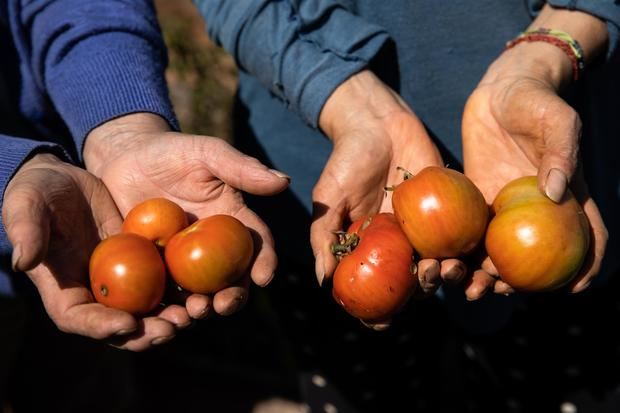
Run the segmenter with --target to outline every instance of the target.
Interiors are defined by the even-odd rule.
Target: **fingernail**
[[[548,175],[545,186],[545,192],[548,197],[554,202],[559,203],[564,195],[568,183],[567,178],[563,172],[555,168],[551,169]]]
[[[115,335],[120,336],[122,336],[130,334],[136,331],[136,329],[134,328],[132,329],[123,329],[116,332]]]
[[[169,335],[171,336],[159,337],[151,341],[151,344],[154,346],[160,345],[165,343],[169,341],[173,338],[174,338],[174,335]]]
[[[581,282],[573,289],[573,293],[579,293],[583,291],[589,287],[591,283],[591,280],[586,280],[588,281]]]
[[[21,258],[22,251],[22,247],[21,244],[17,244],[14,248],[12,254],[12,268],[13,272],[18,272],[19,270],[18,269],[19,261]]]
[[[455,265],[449,270],[448,270],[444,276],[444,279],[451,282],[459,282],[464,273],[460,265]]]
[[[318,253],[315,259],[315,271],[317,279],[319,286],[322,286],[325,276],[325,272],[322,255]]]
[[[270,169],[270,172],[280,178],[282,178],[288,180],[289,182],[291,181],[291,177],[288,175],[280,171],[274,169]]]

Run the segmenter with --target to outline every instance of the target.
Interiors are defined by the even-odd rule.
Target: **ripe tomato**
[[[589,247],[589,223],[580,205],[569,191],[561,203],[557,204],[541,193],[537,186],[537,179],[534,175],[517,179],[507,184],[497,195],[491,208],[495,214],[488,227],[485,243],[488,254],[499,273],[501,279],[517,290],[524,291],[544,291],[556,289],[568,283],[579,272]]]
[[[135,206],[127,215],[123,223],[122,231],[126,233],[133,233],[141,235],[154,242],[160,247],[164,247],[170,238],[175,234],[188,226],[187,216],[181,207],[175,203],[165,198],[151,198]]]
[[[165,266],[155,245],[144,237],[134,234],[125,234],[121,233],[110,237],[100,242],[95,249],[90,259],[89,269],[91,286],[95,299],[102,304],[137,315],[143,315],[154,309],[161,301],[165,288]]]
[[[482,194],[469,178],[457,171],[446,168],[430,166],[425,168],[418,173],[397,185],[393,192],[392,203],[397,220],[413,246],[422,258],[447,258],[463,256],[473,251],[484,236],[488,220],[488,207]]]
[[[242,277],[248,268],[253,256],[253,241],[249,230],[237,219],[228,215],[216,215],[199,220],[170,239],[165,250],[165,257],[171,277],[184,289],[196,293],[207,294],[216,292],[230,285]]]
[[[344,239],[344,246],[334,245],[334,250],[345,249],[334,274],[332,296],[350,314],[366,322],[386,322],[405,304],[417,286],[417,279],[413,270],[413,249],[392,213],[381,213],[374,216],[357,220],[350,227]]]

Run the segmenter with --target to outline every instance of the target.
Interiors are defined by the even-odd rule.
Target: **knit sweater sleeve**
[[[37,88],[49,96],[55,108],[69,128],[80,154],[86,135],[96,126],[121,115],[138,112],[151,112],[163,117],[176,129],[177,123],[168,95],[164,74],[166,63],[166,55],[153,4],[148,0],[114,0],[98,1],[66,0],[9,0],[9,19],[21,61],[33,74]]]

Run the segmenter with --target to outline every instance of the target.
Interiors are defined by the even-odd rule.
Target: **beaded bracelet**
[[[506,49],[509,49],[522,42],[530,42],[541,41],[549,43],[561,49],[571,60],[573,71],[573,79],[577,80],[583,72],[585,66],[583,50],[577,41],[568,34],[562,31],[544,28],[537,29],[523,32],[514,39],[506,43]]]

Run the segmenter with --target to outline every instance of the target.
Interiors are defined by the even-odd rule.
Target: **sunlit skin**
[[[569,191],[559,204],[554,203],[538,189],[536,176],[516,179],[499,192],[492,209],[496,214],[489,225],[485,242],[487,251],[502,280],[518,291],[546,291],[562,287],[571,281],[579,272],[589,247],[589,225],[583,210]]]
[[[230,286],[246,274],[254,253],[254,244],[249,230],[237,219],[228,215],[219,214],[199,220],[184,230],[175,235],[169,242],[165,250],[165,258],[171,276],[179,286],[190,292],[204,294],[212,294]]]
[[[450,258],[463,256],[473,251],[482,239],[488,220],[488,207],[481,193],[469,179],[462,174],[449,168],[435,167],[427,167],[398,185],[394,191],[392,201],[395,215],[412,245],[422,258]]]
[[[407,301],[417,287],[417,278],[414,270],[415,266],[412,259],[413,249],[391,213],[382,213],[370,218],[362,218],[354,222],[348,230],[348,234],[356,234],[360,239],[350,254],[342,256],[334,274],[332,292],[335,300],[350,314],[367,323],[380,323],[389,322],[392,317]]]
[[[122,231],[141,235],[150,240],[160,247],[164,247],[171,237],[189,225],[185,211],[177,204],[165,198],[152,198],[140,203],[130,210],[123,223]]]
[[[117,234],[106,239],[99,243],[91,256],[89,270],[92,291],[96,301],[110,307],[125,311],[135,315],[144,315],[156,308],[161,301],[165,290],[165,269],[164,264],[154,244],[147,239],[135,234]]]

